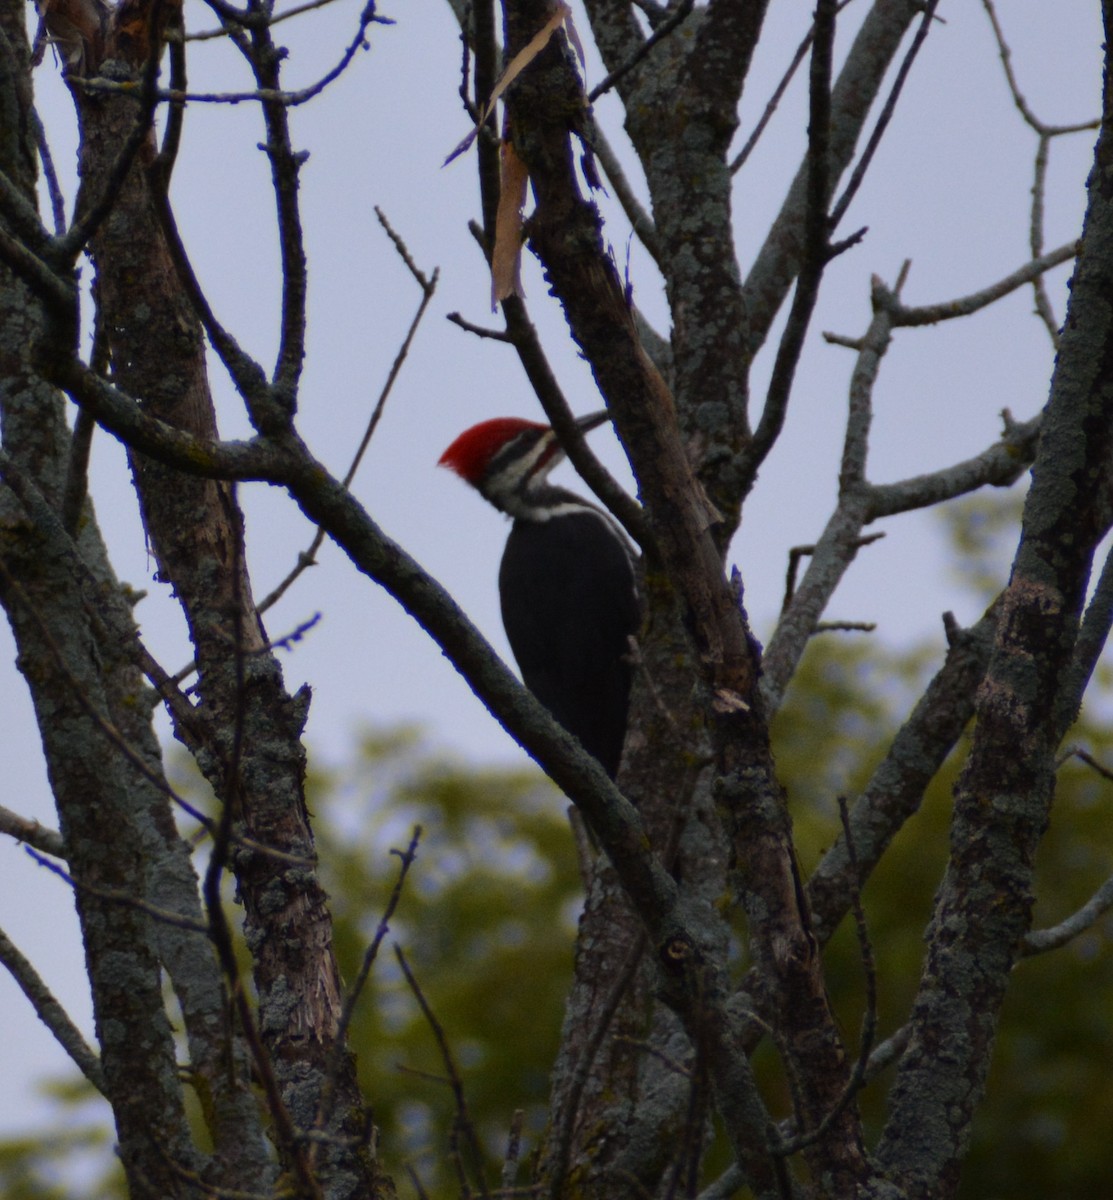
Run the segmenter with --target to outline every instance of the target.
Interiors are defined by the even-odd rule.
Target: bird
[[[571,491],[549,483],[548,475],[566,456],[552,427],[513,416],[484,421],[459,434],[437,462],[457,474],[513,521],[501,561],[498,580],[502,621],[524,684],[566,730],[575,736],[612,779],[617,775],[625,739],[632,673],[631,640],[640,625],[641,613],[633,549],[612,516]],[[610,418],[604,410],[576,420],[584,434]]]

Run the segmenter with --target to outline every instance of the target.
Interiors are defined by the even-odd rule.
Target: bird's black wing
[[[516,520],[512,528],[500,567],[499,584],[504,627],[526,686],[612,775],[616,774],[625,735],[631,675],[628,638],[636,632],[640,617],[632,560],[623,539],[605,516],[585,506],[581,511],[551,516],[547,521]]]

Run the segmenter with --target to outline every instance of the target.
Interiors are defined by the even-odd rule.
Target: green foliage
[[[1113,918],[1108,917],[1067,947],[1020,962],[1005,1004],[985,1102],[978,1114],[959,1194],[969,1200],[1003,1200],[1023,1195],[1054,1195],[1060,1200],[1079,1200],[1106,1193],[1113,1160],[1108,1141],[1108,1112],[1113,1110],[1113,1027],[1109,1018],[1113,996]],[[877,969],[879,1040],[904,1025],[915,994],[933,896],[946,864],[951,794],[965,748],[961,746],[929,789],[921,810],[907,823],[867,884],[863,900]],[[1089,899],[1111,871],[1113,844],[1108,827],[1109,782],[1076,759],[1060,768],[1052,825],[1039,851],[1035,929],[1058,923]],[[900,709],[876,718],[877,691],[864,683],[860,653],[829,643],[817,643],[794,685],[814,705],[824,677],[837,672],[843,681],[837,732],[824,735],[844,739],[840,751],[861,770],[851,769],[841,789],[853,795],[890,739]],[[798,715],[787,710],[782,723],[790,737],[779,742],[778,762],[792,798],[802,863],[813,863],[838,832],[837,808],[828,780],[816,786],[816,769],[791,737]],[[850,1045],[856,1046],[866,991],[857,935],[848,918],[824,951],[830,993]],[[1083,721],[1070,736],[1103,762],[1113,762],[1113,734],[1099,722]],[[860,1103],[872,1135],[880,1131],[892,1070],[867,1086]],[[859,715],[865,736],[854,737],[854,713]]]
[[[514,1109],[526,1110],[527,1141],[541,1129],[570,971],[580,888],[563,798],[532,769],[478,768],[436,755],[410,730],[364,734],[344,769],[316,773],[310,784],[322,868],[331,897],[337,950],[346,980],[354,980],[398,876],[391,848],[405,849],[417,824],[423,827],[417,856],[354,1020],[353,1037],[363,1088],[373,1098],[385,1162],[407,1193],[403,1164],[411,1163],[432,1198],[457,1195],[452,1146],[471,1167],[470,1149],[456,1136],[454,1103],[436,1038],[398,966],[391,946],[400,943],[454,1054],[492,1183]],[[970,1200],[996,1200],[1033,1194],[1075,1200],[1106,1194],[1113,1167],[1106,1124],[1113,1107],[1113,954],[1113,918],[1108,917],[1063,949],[1021,962],[1003,1014],[986,1103],[978,1115],[960,1194]],[[814,641],[773,728],[778,764],[787,787],[805,873],[813,867],[839,830],[837,796],[859,793],[943,652],[941,646],[899,655],[876,641],[829,634]],[[959,747],[868,883],[863,899],[877,970],[881,1039],[902,1026],[915,996],[932,898],[947,860],[951,791],[965,747]],[[1107,813],[1111,783],[1077,758],[1067,758],[1060,769],[1053,822],[1040,852],[1036,927],[1053,925],[1078,908],[1110,873],[1113,856]],[[58,1165],[88,1155],[98,1133],[74,1118],[77,1091],[59,1105],[58,1132],[0,1143],[0,1194],[8,1200],[92,1200],[119,1194],[107,1180],[86,1188],[66,1187]],[[952,506],[952,528],[963,578],[981,594],[1001,583],[992,564],[1010,521],[980,506]],[[825,950],[830,992],[852,1051],[856,1045],[866,991],[854,923],[847,920]],[[1106,671],[1098,681],[1098,716],[1089,710],[1067,741],[1113,764],[1113,734],[1099,712],[1110,682]],[[880,1129],[891,1072],[873,1081],[860,1099],[872,1137]],[[763,1046],[755,1065],[779,1116],[787,1111],[774,1052]]]
[[[346,979],[354,978],[397,876],[387,856],[388,847],[405,848],[415,824],[423,830],[415,863],[352,1030],[362,1084],[374,1101],[385,1158],[396,1173],[403,1159],[416,1166],[431,1195],[446,1184],[446,1148],[454,1143],[455,1106],[436,1040],[388,945],[400,942],[431,1011],[444,1027],[466,1091],[468,1108],[491,1165],[500,1161],[514,1109],[525,1109],[527,1130],[540,1133],[548,1097],[548,1069],[556,1053],[565,994],[569,985],[580,885],[564,799],[534,770],[463,767],[430,754],[412,732],[363,736],[356,763],[339,779],[319,782],[315,789],[323,871],[333,900],[337,950]]]
[[[94,1089],[76,1072],[74,1076],[44,1084],[41,1090],[57,1104],[58,1116],[49,1129],[0,1140],[0,1196],[7,1200],[103,1200],[125,1195],[122,1169],[112,1150],[112,1136],[101,1104],[96,1103]]]
[[[988,495],[980,493],[942,505],[937,512],[943,523],[951,551],[950,572],[958,583],[987,605],[1006,583],[1019,528],[1025,495],[1024,489],[1018,486],[1006,491]]]

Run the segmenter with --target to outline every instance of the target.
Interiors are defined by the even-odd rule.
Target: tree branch
[[[92,1085],[102,1094],[106,1094],[106,1086],[100,1062],[62,1006],[50,991],[29,960],[21,953],[4,932],[0,929],[0,961],[32,1005],[36,1014]]]
[[[893,324],[898,327],[911,327],[937,323],[941,321],[967,316],[991,304],[1020,287],[1035,280],[1056,266],[1074,259],[1078,251],[1078,242],[1074,241],[1036,258],[996,283],[967,296],[933,305],[909,307],[898,305],[893,310]]]
[[[1105,881],[1088,901],[1072,915],[1057,925],[1049,928],[1030,932],[1023,939],[1020,954],[1022,958],[1044,953],[1062,947],[1092,927],[1113,905],[1113,876]]]
[[[1086,251],[1113,238],[1113,207],[1100,165],[1108,161],[1113,137],[1113,91],[1107,74],[1096,169],[1090,177],[1082,247],[1025,509],[1020,541],[1002,608],[986,679],[979,690],[972,750],[956,787],[950,858],[928,932],[929,950],[911,1019],[912,1033],[892,1091],[890,1115],[878,1147],[878,1162],[896,1185],[926,1195],[955,1175],[966,1147],[972,1113],[982,1097],[1001,1005],[1018,949],[1032,917],[1034,855],[1047,824],[1053,791],[1054,754],[1059,738],[1058,684],[1071,663],[1094,550],[1113,522],[1113,312],[1106,301],[1113,288],[1113,264],[1106,255]],[[1113,35],[1113,5],[1104,4],[1106,46]]]

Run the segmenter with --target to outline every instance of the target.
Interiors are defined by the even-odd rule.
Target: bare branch
[[[281,418],[268,419],[275,402],[262,366],[243,350],[235,338],[217,319],[194,271],[181,238],[169,200],[169,162],[157,158],[148,174],[151,197],[167,250],[174,265],[179,284],[251,414],[257,429],[273,425],[281,426]]]
[[[1037,146],[1035,158],[1029,233],[1029,242],[1033,259],[1042,257],[1044,230],[1044,205],[1048,161],[1051,141],[1056,137],[1098,128],[1098,120],[1062,126],[1051,126],[1039,119],[1026,101],[1012,68],[1011,53],[992,0],[983,0],[983,5],[991,24],[1009,90],[1017,109],[1025,122],[1037,135]],[[1047,329],[1053,345],[1057,350],[1059,343],[1059,323],[1053,311],[1044,281],[1038,277],[1032,280],[1037,313]]]
[[[864,482],[873,387],[890,341],[892,319],[889,298],[894,295],[875,278],[872,293],[874,316],[861,342],[850,385],[849,411],[840,471],[840,490],[838,504],[812,552],[811,561],[800,586],[795,590],[768,645],[763,661],[762,694],[771,712],[776,709],[831,596],[862,544],[862,530],[869,519],[871,488]]]
[[[691,14],[694,0],[682,0],[670,14],[656,25],[649,38],[645,39],[634,54],[623,63],[614,69],[594,88],[588,94],[588,102],[593,103],[613,87],[625,74],[638,66],[659,42],[673,32]]]
[[[56,831],[42,825],[36,820],[24,817],[4,806],[0,806],[0,832],[9,836],[18,841],[33,847],[43,853],[61,859],[65,858],[65,849],[61,835]]]
[[[513,1115],[510,1128],[506,1153],[501,1177],[502,1191],[503,1196],[514,1187],[519,1168],[519,1162],[521,1143],[521,1138],[525,1115],[524,1110],[516,1109]]]
[[[874,4],[865,18],[840,71],[832,93],[832,135],[830,145],[829,179],[836,180],[850,163],[871,107],[907,31],[923,12],[921,0],[898,0],[892,3]],[[763,343],[800,266],[802,232],[806,209],[807,163],[798,170],[779,212],[743,285],[744,308],[749,316],[748,350],[755,354]]]
[[[785,592],[781,610],[782,614],[787,610],[795,593],[796,581],[801,559],[813,555],[817,547],[813,544],[791,547],[789,551],[786,578]],[[883,530],[857,539],[857,548],[861,548],[881,539],[886,536]]]
[[[400,860],[398,875],[373,938],[364,953],[359,970],[345,998],[338,1025],[333,1053],[334,1063],[327,1072],[325,1083],[321,1090],[313,1129],[320,1131],[327,1127],[336,1098],[336,1082],[340,1058],[347,1052],[347,1036],[354,1013],[402,895],[408,873],[415,859],[422,828],[418,824],[413,830],[410,842],[405,851],[391,850]],[[311,1166],[316,1153],[311,1151]]]
[[[839,814],[849,861],[851,884],[851,908],[855,921],[866,988],[866,1005],[862,1021],[859,1050],[852,1073],[836,1103],[814,1129],[802,1131],[794,1137],[781,1142],[774,1150],[778,1155],[787,1156],[819,1141],[833,1125],[844,1108],[852,1102],[857,1093],[865,1083],[877,1024],[877,983],[875,958],[861,901],[860,889],[862,884],[845,797],[839,796],[838,801]]]
[[[452,1091],[456,1108],[456,1127],[464,1134],[472,1160],[473,1171],[481,1195],[490,1199],[483,1167],[483,1155],[477,1132],[467,1106],[462,1080],[445,1031],[428,1002],[400,946],[395,945],[394,949],[397,960],[405,978],[434,1036],[447,1073],[449,1085]]]
[[[0,260],[25,283],[44,305],[71,325],[76,323],[77,294],[72,279],[61,277],[51,265],[4,229],[0,229]]]
[[[65,202],[44,127],[36,109],[31,111],[36,144],[50,200],[55,237],[62,237],[66,228]]]
[[[127,907],[163,924],[189,932],[207,935],[209,931],[206,923],[154,904],[141,896],[76,880],[65,868],[28,846],[26,851],[34,861],[60,878],[75,890],[111,903]]]
[[[1078,241],[1073,241],[1031,261],[994,284],[961,298],[928,306],[905,307],[897,304],[893,312],[893,324],[898,327],[922,326],[969,315],[991,304],[1020,287],[1034,281],[1054,267],[1074,259],[1078,251]]]
[[[623,997],[630,985],[645,953],[646,939],[644,933],[639,933],[610,982],[609,991],[603,1003],[594,1009],[596,1023],[584,1045],[573,1072],[559,1117],[560,1125],[550,1154],[549,1183],[550,1196],[555,1200],[561,1196],[568,1168],[574,1126],[579,1115],[580,1098],[588,1080],[591,1067],[607,1034],[614,1016]]]
[[[760,118],[741,149],[728,166],[733,175],[745,164],[779,105],[780,101],[808,52],[814,36],[814,23],[798,46],[788,67],[773,92]]]
[[[862,154],[841,197],[833,205],[831,211],[831,229],[837,228],[861,185],[890,122],[907,78],[931,27],[939,0],[928,0],[923,6],[923,13],[920,25],[894,79],[891,89]]]
[[[698,1194],[697,1200],[732,1200],[741,1191],[745,1184],[745,1176],[738,1164],[732,1164],[719,1178]]]
[[[813,632],[817,634],[828,632],[874,632],[877,628],[877,622],[859,621],[818,621]]]
[[[1098,128],[1098,120],[1063,126],[1050,126],[1041,121],[1027,103],[1012,68],[1011,51],[998,18],[993,0],[982,0],[983,7],[991,23],[1008,86],[1015,105],[1026,123],[1041,137]]]
[[[1060,737],[1064,736],[1076,719],[1093,671],[1106,644],[1113,621],[1113,550],[1107,554],[1099,579],[1083,615],[1070,666],[1061,684],[1057,705],[1058,710],[1057,723]]]
[[[845,834],[827,851],[807,882],[816,939],[823,945],[849,910],[856,878],[867,879],[905,822],[919,809],[926,789],[956,744],[972,715],[976,690],[985,673],[996,625],[995,605],[969,631],[951,630],[946,658],[898,732],[859,799],[854,803],[849,816],[857,865],[852,864]]]
[[[812,43],[815,31],[814,22],[798,46],[789,65],[775,89],[760,118],[742,148],[729,165],[730,172],[734,174],[742,167],[752,152],[776,110],[783,96]],[[841,0],[836,9],[839,13],[850,4],[853,0]]]
[[[1113,876],[1106,880],[1086,903],[1069,917],[1057,925],[1046,929],[1031,931],[1024,937],[1021,948],[1021,957],[1028,957],[1060,948],[1091,928],[1107,912],[1113,907]]]
[[[330,5],[338,0],[308,0],[308,2],[297,5],[280,13],[271,11],[268,15],[269,23],[272,27],[283,22]],[[172,44],[176,41],[187,42],[211,40],[230,36],[227,26],[193,33],[178,32],[176,37],[168,36],[167,41]],[[387,18],[378,18],[381,24],[393,24],[394,22]],[[227,13],[228,8],[221,10]],[[209,5],[219,11],[215,6]]]
[[[418,328],[435,291],[439,277],[439,269],[435,269],[431,277],[427,277],[417,268],[404,243],[391,227],[382,212],[376,207],[376,215],[408,268],[422,290],[422,298],[401,345],[396,354],[365,431],[343,481],[344,488],[350,486],[382,416],[391,391],[409,351]],[[257,612],[261,615],[276,603],[304,571],[316,563],[316,556],[326,537],[325,531],[319,528],[308,548],[299,554],[296,565],[287,575],[257,606]]]
[[[752,439],[742,455],[740,493],[744,497],[752,487],[760,467],[776,441],[782,429],[796,369],[829,256],[829,224],[827,207],[831,188],[829,169],[829,146],[831,115],[831,70],[837,5],[818,3],[813,31],[810,76],[806,200],[803,228],[803,249],[792,305],[778,348],[763,409]]]
[[[488,339],[514,345],[514,340],[510,334],[504,330],[494,329],[477,325],[467,320],[458,311],[447,314],[446,319],[455,324],[465,331],[469,332],[482,339]]]
[[[653,544],[646,515],[635,499],[627,494],[589,448],[546,356],[535,328],[529,318],[525,303],[519,296],[509,296],[501,304],[508,331],[530,382],[572,465],[598,498],[643,551]]]
[[[88,1080],[103,1095],[106,1087],[99,1059],[89,1046],[62,1006],[50,991],[29,960],[21,953],[4,932],[0,929],[0,961],[35,1009],[36,1014]]]
[[[1003,438],[974,457],[932,473],[914,477],[892,484],[869,486],[869,521],[928,506],[963,495],[987,485],[1007,487],[1016,481],[1031,463],[1035,455],[1042,424],[1042,414],[1026,422],[1014,422],[1006,412],[1006,430]]]

